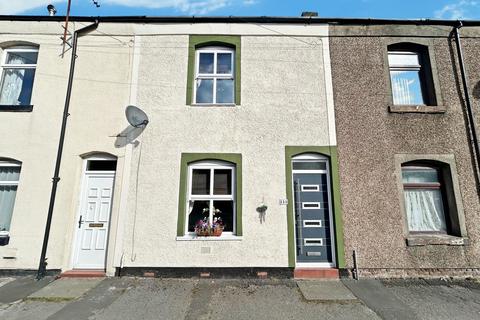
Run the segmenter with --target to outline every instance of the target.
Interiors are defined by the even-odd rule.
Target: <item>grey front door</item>
[[[334,266],[334,244],[332,232],[332,220],[329,190],[329,179],[327,162],[325,160],[315,163],[311,162],[294,164],[294,168],[314,168],[317,170],[293,170],[293,177],[294,205],[295,210],[297,263],[304,264],[313,263]]]

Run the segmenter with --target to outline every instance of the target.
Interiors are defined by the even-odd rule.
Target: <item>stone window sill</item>
[[[185,235],[183,236],[177,236],[176,239],[178,241],[240,241],[244,238],[240,236],[230,235],[224,235],[217,237],[213,236],[205,237],[201,237],[194,235]]]
[[[413,105],[389,105],[388,108],[390,113],[422,113],[437,114],[441,114],[446,112],[446,108],[445,106],[441,106]]]
[[[436,245],[459,246],[464,246],[469,244],[469,239],[464,237],[459,237],[448,235],[440,235],[434,234],[436,235],[409,235],[406,240],[408,246],[421,246]]]
[[[33,108],[33,105],[0,105],[0,112],[32,112]]]

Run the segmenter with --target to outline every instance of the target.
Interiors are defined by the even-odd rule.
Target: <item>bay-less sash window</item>
[[[206,48],[197,49],[196,54],[195,98],[195,104],[234,104],[235,100],[234,93],[235,91],[234,50],[229,48],[217,47],[204,47]]]
[[[402,169],[402,176],[404,191],[406,214],[407,212],[408,228],[410,232],[430,232],[447,233],[447,229],[444,204],[442,193],[442,186],[438,168],[423,166],[404,166]]]
[[[229,163],[218,161],[203,161],[189,165],[189,181],[187,215],[188,224],[186,232],[194,233],[195,225],[199,220],[207,219],[211,223],[217,218],[221,218],[224,225],[224,234],[235,234],[235,165]]]
[[[21,168],[19,164],[6,162],[0,162],[0,231],[10,231],[10,226],[15,200],[20,173]]]
[[[0,86],[0,105],[30,105],[38,53],[38,49],[33,48],[15,47],[17,48],[5,49],[2,64],[2,76]]]

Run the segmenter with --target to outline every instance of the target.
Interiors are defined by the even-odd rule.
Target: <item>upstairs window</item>
[[[200,104],[213,105],[211,104],[231,105],[235,104],[235,50],[225,47],[203,47],[196,50],[195,79],[195,86],[194,100],[195,104]]]
[[[445,187],[442,181],[441,171],[435,167],[418,164],[411,164],[402,166],[402,178],[404,190],[405,204],[409,231],[414,233],[418,232],[447,233],[447,224],[446,213],[448,213],[448,208],[446,208],[444,199]]]
[[[0,161],[0,231],[9,231],[16,196],[17,188],[19,181],[21,166],[18,162]]]
[[[15,47],[11,48],[5,49],[1,66],[2,68],[2,76],[0,86],[0,105],[21,106],[30,105],[33,85],[38,54],[38,49],[29,47]]]
[[[393,101],[393,105],[434,105],[436,104],[432,78],[429,63],[428,51],[426,47],[412,44],[396,44],[388,47],[388,60],[392,91]]]

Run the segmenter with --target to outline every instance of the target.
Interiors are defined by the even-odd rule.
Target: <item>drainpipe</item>
[[[64,144],[67,122],[69,114],[69,108],[71,97],[72,87],[75,67],[78,38],[94,30],[98,27],[98,19],[94,23],[75,31],[73,35],[72,53],[71,58],[69,76],[68,82],[61,129],[56,160],[56,163],[52,180],[52,186],[49,205],[42,249],[37,275],[37,279],[39,280],[44,277],[46,273],[47,261],[46,255],[54,207],[56,195],[57,186],[60,179],[59,174]]]
[[[462,21],[458,21],[458,24],[454,27],[454,31],[457,51],[459,62],[462,81],[464,94],[465,94],[465,103],[467,111],[467,116],[470,129],[471,141],[473,145],[475,154],[474,155],[475,160],[477,165],[475,169],[477,177],[477,181],[480,182],[480,173],[478,167],[480,164],[480,150],[475,120],[474,116],[471,102],[468,82],[466,73],[464,60],[463,53],[460,36],[460,30],[463,26]]]

